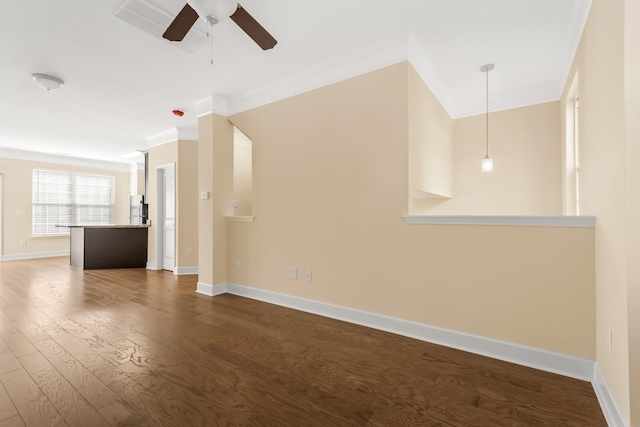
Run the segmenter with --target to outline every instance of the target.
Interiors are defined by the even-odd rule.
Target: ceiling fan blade
[[[188,4],[186,4],[164,33],[162,38],[172,41],[182,41],[194,24],[198,18],[198,15],[194,9]]]
[[[236,24],[264,50],[272,49],[278,42],[239,4],[237,10],[230,17]]]

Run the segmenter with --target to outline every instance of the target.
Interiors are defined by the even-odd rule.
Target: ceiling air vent
[[[182,42],[170,42],[161,37],[175,17],[158,7],[145,0],[126,0],[115,12],[114,16],[153,36],[182,49],[188,52],[194,52],[209,41],[205,32],[198,28],[194,25]]]

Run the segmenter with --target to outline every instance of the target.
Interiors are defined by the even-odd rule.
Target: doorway
[[[156,254],[157,268],[160,270],[168,270],[173,272],[175,268],[175,182],[175,163],[157,166],[157,213]]]

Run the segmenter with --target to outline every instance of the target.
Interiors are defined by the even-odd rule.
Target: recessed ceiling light
[[[37,73],[33,73],[32,77],[37,84],[43,89],[48,91],[55,90],[59,89],[64,83],[64,81],[56,77],[45,74]]]

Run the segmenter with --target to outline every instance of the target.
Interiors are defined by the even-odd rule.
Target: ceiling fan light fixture
[[[198,14],[201,18],[209,22],[207,18],[212,17],[218,20],[224,19],[229,17],[238,9],[238,2],[234,0],[187,0],[187,2]]]
[[[64,81],[56,77],[50,75],[39,73],[33,73],[32,76],[33,80],[43,89],[49,91],[56,90],[60,89],[63,84],[64,86]]]

